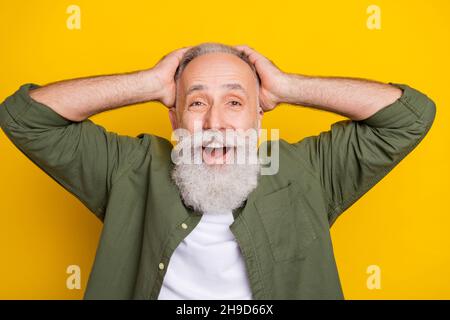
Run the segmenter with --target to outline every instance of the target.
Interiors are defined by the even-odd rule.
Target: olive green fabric
[[[231,227],[244,257],[254,299],[343,299],[343,295],[334,258],[329,229],[338,216],[348,208],[396,166],[426,135],[435,117],[435,104],[425,95],[406,85],[392,83],[404,91],[398,100],[363,121],[344,120],[333,124],[329,130],[294,143],[279,139],[279,172],[274,175],[260,177],[258,187],[252,192],[243,206],[233,212],[235,220]],[[177,245],[192,231],[200,220],[201,215],[184,206],[177,188],[170,179],[172,144],[166,139],[150,134],[141,134],[136,137],[125,136],[110,132],[89,120],[74,122],[67,120],[48,107],[31,99],[27,91],[39,85],[29,83],[22,86],[0,106],[0,124],[9,139],[32,161],[77,198],[104,223],[97,253],[85,293],[85,299],[157,299],[170,258]],[[274,151],[272,141],[266,145]]]

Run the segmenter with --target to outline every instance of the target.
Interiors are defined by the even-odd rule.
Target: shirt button
[[[181,226],[183,229],[187,229],[188,227],[186,223],[182,223]]]
[[[159,263],[159,269],[162,270],[163,270],[165,266],[164,265],[163,263]]]

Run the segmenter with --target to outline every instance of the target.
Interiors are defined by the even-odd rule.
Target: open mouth
[[[235,147],[229,147],[225,146],[221,147],[213,147],[203,146],[202,149],[203,158],[206,163],[225,163],[222,161],[226,158],[227,154]]]
[[[202,147],[203,152],[207,152],[212,155],[225,155],[228,151],[232,149],[234,147],[229,147],[223,146],[225,147]]]

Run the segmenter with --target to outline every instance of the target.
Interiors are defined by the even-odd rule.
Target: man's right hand
[[[151,75],[151,79],[155,80],[155,85],[154,89],[158,92],[157,100],[164,104],[165,106],[169,108],[173,107],[175,103],[176,91],[175,79],[174,78],[176,70],[184,54],[190,47],[183,47],[183,48],[173,51],[163,57],[152,69],[148,70]]]

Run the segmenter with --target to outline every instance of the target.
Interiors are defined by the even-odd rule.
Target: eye
[[[199,101],[195,101],[193,102],[189,105],[190,107],[193,106],[201,106],[202,104],[203,103]]]
[[[239,101],[233,100],[229,102],[232,106],[241,106],[242,105]]]

